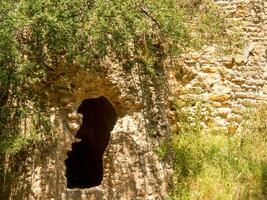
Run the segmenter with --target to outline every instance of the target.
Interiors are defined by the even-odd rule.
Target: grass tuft
[[[267,127],[266,123],[267,115],[267,105],[263,105],[257,108],[252,108],[248,115],[244,117],[244,121],[242,125],[242,132],[234,135],[226,132],[218,131],[213,128],[207,129],[201,128],[199,116],[184,115],[186,114],[177,109],[179,132],[176,132],[172,142],[172,148],[175,155],[173,185],[170,195],[170,199],[175,200],[228,200],[233,199],[244,200],[251,199],[256,200],[267,199]],[[181,113],[184,118],[178,118]],[[194,119],[194,124],[193,122],[187,119]]]

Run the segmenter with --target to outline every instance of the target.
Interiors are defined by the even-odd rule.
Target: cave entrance
[[[103,179],[103,160],[102,158],[105,150],[108,145],[110,137],[110,133],[115,125],[116,119],[116,113],[114,108],[107,98],[100,96],[102,97],[91,99],[85,99],[79,107],[77,112],[83,114],[83,121],[80,128],[77,133],[75,137],[81,139],[81,141],[72,143],[72,150],[67,153],[69,157],[65,160],[66,168],[67,188],[88,188],[100,185]]]

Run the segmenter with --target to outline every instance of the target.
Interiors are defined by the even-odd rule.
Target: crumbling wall
[[[202,114],[207,116],[204,122],[207,127],[211,124],[231,132],[235,132],[242,121],[244,112],[246,112],[249,107],[267,100],[267,6],[267,2],[263,0],[240,0],[228,1],[215,1],[225,13],[226,18],[224,19],[228,25],[226,32],[234,31],[239,34],[243,48],[235,50],[234,54],[226,55],[220,49],[218,45],[208,46],[203,47],[201,51],[184,53],[177,61],[175,65],[169,67],[170,76],[169,81],[171,90],[175,99],[184,100],[195,100],[203,102],[203,107]],[[191,111],[197,108],[190,107]]]

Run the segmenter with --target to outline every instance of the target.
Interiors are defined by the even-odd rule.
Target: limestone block
[[[232,78],[232,82],[236,83],[237,84],[244,84],[246,80],[244,78],[240,77],[238,77],[234,75],[234,78]]]
[[[266,94],[267,94],[267,84],[263,86],[262,89],[263,93]]]
[[[231,113],[230,112],[227,116],[227,120],[228,122],[232,122],[241,123],[242,119],[243,118],[239,115]]]
[[[252,106],[256,104],[256,100],[250,99],[243,99],[241,102],[243,105],[247,107]]]
[[[232,87],[232,91],[237,92],[241,92],[242,90],[240,85],[235,85]]]
[[[259,86],[263,86],[264,85],[266,81],[262,80],[258,80],[251,79],[247,80],[244,82],[248,85],[253,86],[251,85]]]
[[[243,114],[245,111],[246,109],[247,108],[242,105],[233,105],[232,107],[232,111],[237,114]]]
[[[264,95],[262,92],[261,94],[257,94],[255,97],[256,100],[267,100],[267,95]]]
[[[217,108],[222,107],[222,103],[218,102],[215,101],[215,103],[214,101],[212,105]]]
[[[257,97],[252,93],[241,92],[237,92],[234,94],[235,98],[245,98],[250,99],[254,99]]]
[[[214,67],[208,66],[203,66],[202,69],[203,72],[208,73],[216,73],[217,71],[218,70]]]
[[[253,85],[248,85],[245,84],[241,86],[248,91],[252,92],[257,90],[257,86]]]
[[[204,73],[203,72],[204,77],[204,81],[207,85],[211,86],[220,82],[221,82],[221,78],[220,74],[216,73],[211,73],[208,75]]]
[[[231,91],[231,89],[228,84],[231,84],[229,83],[222,83],[218,82],[217,84],[214,84],[213,89],[212,87],[214,93],[218,93],[229,94]]]
[[[217,109],[217,113],[216,114],[224,118],[228,117],[227,116],[231,111],[231,109],[226,107],[227,108],[221,107],[223,108],[219,108]]]
[[[230,99],[230,95],[229,94],[225,94],[221,93],[223,94],[212,94],[209,98],[210,100],[215,101],[223,102],[229,100]]]

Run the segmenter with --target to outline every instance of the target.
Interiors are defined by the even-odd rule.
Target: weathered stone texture
[[[196,99],[205,101],[205,104],[212,107],[210,115],[214,118],[215,125],[226,127],[230,125],[238,126],[242,121],[243,114],[248,107],[267,100],[267,83],[266,79],[267,67],[267,2],[264,0],[218,0],[217,3],[225,13],[226,19],[229,25],[227,32],[234,31],[241,34],[241,38],[245,48],[239,50],[234,54],[226,56],[219,52],[219,48],[216,45],[212,46],[206,46],[200,51],[183,54],[179,59],[175,68],[170,69],[170,84],[173,95],[180,99]],[[188,79],[187,73],[195,74],[193,78]],[[181,68],[187,70],[182,77],[181,76]]]
[[[52,107],[50,108],[51,118],[56,131],[57,139],[57,144],[52,147],[48,147],[47,152],[36,150],[28,155],[26,159],[15,173],[11,167],[9,173],[14,173],[9,193],[5,198],[19,200],[41,200],[45,199],[66,200],[113,200],[121,199],[125,200],[140,199],[166,199],[168,182],[168,177],[171,172],[171,166],[166,162],[162,162],[156,153],[156,150],[159,146],[170,134],[169,125],[166,112],[167,108],[167,95],[164,85],[159,86],[155,79],[150,75],[145,73],[137,67],[133,68],[131,72],[126,72],[119,66],[112,64],[107,61],[106,68],[98,72],[82,70],[78,70],[74,67],[69,71],[70,77],[75,70],[75,77],[71,77],[70,89],[60,78],[55,84],[55,91],[50,93],[50,103]],[[115,109],[117,116],[117,121],[111,134],[109,144],[104,154],[104,175],[103,180],[99,186],[86,189],[68,189],[65,175],[66,167],[64,162],[67,158],[67,152],[71,150],[71,144],[79,139],[74,137],[80,126],[82,121],[82,115],[77,113],[78,108],[84,99],[101,97],[99,96],[104,96],[108,99]]]

